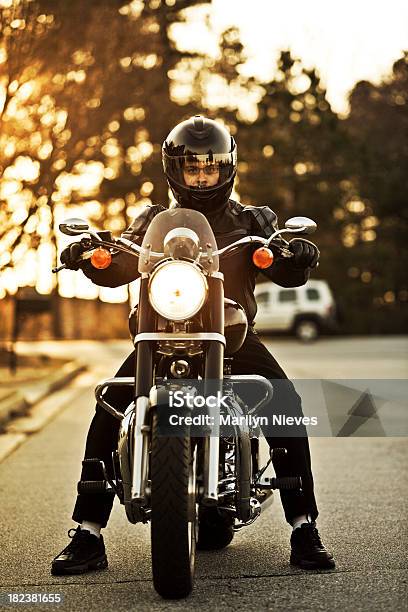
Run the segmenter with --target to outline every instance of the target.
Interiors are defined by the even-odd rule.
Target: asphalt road
[[[151,580],[149,530],[147,526],[133,526],[126,522],[122,506],[116,504],[108,527],[104,532],[109,561],[108,571],[73,577],[52,577],[49,572],[50,560],[68,543],[66,532],[72,525],[71,514],[87,428],[93,411],[93,381],[110,376],[130,345],[124,342],[99,344],[87,343],[67,343],[47,345],[50,352],[80,355],[85,361],[92,354],[94,366],[66,389],[61,412],[46,428],[31,437],[0,465],[0,565],[1,569],[0,592],[61,593],[65,599],[59,610],[188,610],[195,608],[206,610],[250,609],[259,610],[406,610],[407,542],[407,518],[406,502],[408,491],[406,471],[408,448],[406,437],[361,437],[335,438],[315,437],[310,440],[320,517],[318,524],[324,543],[335,555],[338,567],[332,572],[304,572],[288,566],[290,528],[286,525],[278,497],[255,524],[237,533],[232,544],[225,551],[198,554],[195,590],[189,599],[178,602],[163,602],[153,590]],[[339,368],[345,378],[407,378],[407,338],[385,338],[324,340],[308,348],[290,340],[266,340],[290,376],[302,378],[339,378]],[[35,609],[54,609],[51,605],[41,605]],[[32,348],[22,344],[21,350]]]

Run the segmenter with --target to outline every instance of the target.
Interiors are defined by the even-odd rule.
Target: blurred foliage
[[[318,230],[314,238],[322,253],[320,266],[312,276],[326,279],[333,289],[338,304],[342,331],[357,333],[402,333],[408,327],[408,282],[406,273],[408,261],[406,243],[408,212],[406,197],[408,170],[408,53],[394,64],[392,74],[387,81],[377,86],[365,82],[357,84],[350,95],[350,115],[341,119],[332,110],[326,98],[326,92],[315,70],[307,70],[287,51],[281,52],[274,80],[267,83],[256,83],[250,77],[245,84],[240,68],[246,60],[237,29],[225,32],[220,42],[221,56],[215,68],[235,95],[224,95],[225,104],[211,111],[214,117],[222,117],[233,132],[238,143],[239,157],[237,188],[242,202],[254,205],[267,204],[278,213],[281,224],[288,218],[299,214],[310,216],[318,222]],[[248,119],[243,112],[242,99],[237,93],[237,86],[250,93],[263,91],[257,103],[255,118]],[[201,94],[202,80],[196,79],[196,104]]]
[[[272,206],[282,221],[299,213],[313,217],[320,225],[315,238],[322,253],[321,264],[315,275],[329,280],[344,314],[346,332],[400,332],[406,328],[408,299],[406,239],[407,219],[406,193],[408,170],[408,53],[394,64],[392,75],[380,85],[359,82],[350,95],[350,115],[346,118],[337,117],[328,103],[325,90],[315,70],[307,70],[287,50],[281,53],[274,78],[268,83],[258,82],[243,70],[246,59],[238,30],[232,28],[221,35],[218,57],[179,50],[173,35],[174,26],[188,20],[191,11],[211,4],[200,0],[86,0],[0,0],[0,169],[0,296],[15,292],[18,285],[36,285],[43,292],[50,291],[55,280],[48,273],[57,251],[55,228],[69,207],[78,206],[94,225],[121,232],[144,203],[169,201],[161,166],[160,149],[164,137],[177,122],[200,111],[229,125],[238,143],[239,159],[237,193],[243,203]]]
[[[55,258],[54,220],[65,213],[65,206],[80,204],[86,216],[96,225],[120,232],[143,204],[155,200],[167,200],[167,187],[162,176],[160,154],[161,144],[171,125],[195,112],[192,106],[183,107],[170,100],[168,72],[179,61],[180,55],[169,35],[169,28],[174,21],[184,19],[179,10],[197,4],[198,0],[162,3],[156,0],[145,3],[133,0],[129,5],[117,0],[38,0],[32,1],[20,0],[1,10],[2,28],[0,82],[4,98],[1,108],[0,166],[2,171],[0,233],[3,249],[0,261],[1,268],[22,265],[22,258],[34,262],[36,250],[51,240]]]
[[[408,51],[401,58],[394,63],[391,75],[377,86],[364,81],[357,84],[350,95],[350,114],[344,123],[351,143],[351,154],[348,159],[347,170],[353,182],[353,190],[342,209],[343,240],[347,248],[346,258],[348,278],[344,277],[347,300],[345,307],[350,304],[349,326],[364,331],[405,332],[408,328],[408,280],[407,276],[408,262],[407,240],[408,220],[407,190],[408,186]]]

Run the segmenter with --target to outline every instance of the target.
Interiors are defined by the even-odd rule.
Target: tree
[[[368,83],[359,83],[351,95],[351,116],[344,122],[331,109],[325,91],[315,70],[307,70],[287,50],[281,53],[274,78],[269,83],[258,83],[252,78],[243,76],[242,68],[246,60],[238,30],[231,29],[224,33],[220,42],[220,57],[211,67],[201,66],[193,93],[195,101],[207,106],[211,115],[225,120],[237,139],[239,155],[237,190],[242,202],[255,205],[268,204],[278,212],[281,221],[295,214],[305,214],[317,220],[318,230],[314,237],[322,253],[321,264],[314,276],[326,278],[332,286],[345,316],[345,330],[358,332],[399,330],[405,320],[397,302],[398,296],[405,301],[408,296],[405,279],[407,262],[401,255],[404,246],[407,209],[404,205],[407,170],[406,136],[407,132],[406,98],[407,82],[407,56],[395,64],[392,79],[378,87]],[[255,99],[261,90],[255,113],[248,117],[243,111],[244,101],[240,89]],[[221,102],[215,105],[208,91],[215,91],[210,79],[217,79]],[[396,318],[388,318],[381,313],[382,306],[388,312],[394,303]]]
[[[408,321],[406,304],[408,298],[406,237],[408,226],[408,209],[406,205],[406,191],[408,171],[408,150],[407,146],[408,124],[408,52],[395,62],[390,76],[377,86],[365,81],[357,83],[350,95],[350,114],[345,123],[350,139],[353,143],[354,153],[349,165],[355,180],[357,197],[349,199],[345,207],[345,225],[353,228],[350,236],[355,262],[351,270],[356,293],[364,295],[363,312],[374,311],[371,323],[371,331],[399,331],[406,328]]]
[[[342,240],[341,222],[336,212],[351,184],[347,165],[350,152],[350,143],[343,125],[328,103],[325,91],[315,70],[307,70],[287,50],[281,53],[274,78],[270,82],[261,83],[243,74],[242,67],[247,60],[236,29],[226,31],[220,41],[220,57],[214,67],[215,73],[223,78],[223,86],[235,95],[224,94],[225,105],[211,110],[212,114],[225,120],[234,134],[238,147],[238,175],[236,186],[241,202],[253,205],[270,205],[278,214],[281,223],[290,216],[305,215],[312,217],[318,224],[317,243],[324,254],[318,274],[341,288],[342,277],[338,269],[339,258],[345,249]],[[200,75],[196,95],[209,105],[211,98],[202,89],[207,80]],[[245,113],[244,104],[251,95],[256,112]]]
[[[2,281],[13,293],[18,284],[39,284],[42,291],[49,291],[54,281],[43,268],[39,275],[38,253],[49,253],[49,266],[57,254],[55,228],[68,206],[80,205],[85,214],[95,225],[118,231],[123,230],[139,206],[153,198],[167,201],[167,187],[163,178],[159,153],[162,140],[173,124],[192,112],[192,107],[181,106],[171,99],[168,73],[182,57],[169,33],[171,23],[185,19],[183,10],[202,2],[196,0],[143,2],[134,0],[126,5],[123,0],[71,0],[17,0],[11,5],[4,0],[0,12],[2,21],[1,72],[4,100],[1,110],[2,129],[0,159],[2,178],[0,185],[0,232]]]

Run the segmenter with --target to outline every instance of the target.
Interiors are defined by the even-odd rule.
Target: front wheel
[[[153,417],[152,430],[151,475],[151,535],[153,580],[155,589],[163,598],[174,599],[186,597],[191,592],[193,585],[195,560],[197,516],[196,493],[196,451],[189,436],[179,437],[167,437],[159,435],[159,417],[156,412]]]

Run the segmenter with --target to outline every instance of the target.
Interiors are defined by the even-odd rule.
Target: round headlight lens
[[[180,261],[171,261],[160,266],[151,276],[149,286],[149,298],[152,305],[156,312],[167,319],[175,321],[179,321],[188,319],[195,315],[203,306],[207,295],[208,288],[206,278],[202,273],[195,265],[188,262]]]

